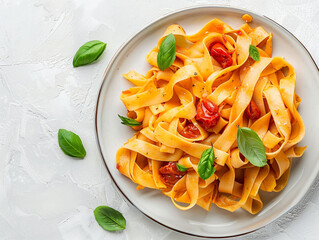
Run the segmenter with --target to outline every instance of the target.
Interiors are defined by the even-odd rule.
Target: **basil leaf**
[[[264,146],[261,139],[259,137],[256,132],[249,128],[243,127],[244,128],[238,127],[237,134],[237,143],[239,151],[249,160],[249,162],[255,166],[260,167],[267,165],[267,160]]]
[[[182,172],[188,171],[187,170],[188,168],[184,166],[177,163],[176,165],[178,170]]]
[[[165,37],[160,46],[159,51],[157,57],[157,63],[159,68],[163,71],[168,68],[172,65],[176,57],[176,41],[174,35],[171,33]]]
[[[118,211],[110,207],[106,206],[99,206],[94,210],[94,214],[95,218],[98,223],[104,230],[111,231],[124,230],[126,227],[126,221],[122,214]]]
[[[256,61],[260,61],[260,55],[258,50],[254,45],[250,45],[249,48],[249,54],[252,59]]]
[[[90,41],[81,46],[76,53],[73,59],[73,66],[76,67],[86,65],[98,59],[100,56],[104,51],[106,47],[106,43],[96,40],[92,40],[94,41]]]
[[[118,114],[118,115],[122,122],[121,123],[128,126],[138,126],[142,124],[142,123],[137,121],[134,119],[129,118],[121,116]]]
[[[213,147],[211,147],[203,152],[201,156],[200,160],[198,164],[198,173],[200,177],[204,180],[208,179],[215,171],[214,164],[213,166],[214,162],[215,159]]]
[[[61,149],[66,155],[73,157],[81,158],[82,159],[86,156],[86,152],[84,148],[81,140],[79,136],[72,132],[64,129],[59,129],[58,134],[58,142]]]

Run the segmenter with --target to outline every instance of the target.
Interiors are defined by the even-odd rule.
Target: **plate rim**
[[[116,187],[115,189],[121,193],[124,197],[124,199],[141,212],[145,216],[157,223],[167,228],[176,232],[184,234],[190,236],[201,238],[218,239],[233,238],[243,236],[255,232],[264,227],[268,225],[276,220],[280,217],[284,215],[302,201],[302,200],[307,194],[318,177],[319,175],[319,171],[311,182],[305,189],[302,195],[299,195],[292,204],[291,206],[286,209],[280,214],[276,216],[271,220],[267,223],[253,230],[245,232],[239,234],[224,236],[207,236],[195,234],[176,229],[165,224],[155,219],[143,211],[132,202],[126,195],[122,189],[118,185],[110,171],[102,152],[99,138],[98,123],[98,112],[100,99],[102,91],[104,85],[109,83],[105,81],[108,73],[117,58],[123,50],[127,44],[140,34],[147,28],[168,17],[176,14],[193,10],[198,9],[227,9],[244,12],[248,14],[256,15],[262,18],[275,25],[285,32],[297,42],[306,52],[312,61],[319,74],[319,68],[317,64],[309,51],[301,41],[292,33],[286,28],[274,20],[264,15],[257,13],[246,8],[234,7],[229,5],[217,4],[198,4],[198,5],[181,8],[174,10],[159,17],[149,22],[145,25],[139,30],[133,34],[121,45],[110,60],[107,66],[103,75],[102,81],[100,85],[99,90],[97,97],[95,111],[95,118],[94,122],[95,126],[95,136],[99,151],[107,171],[112,180]]]

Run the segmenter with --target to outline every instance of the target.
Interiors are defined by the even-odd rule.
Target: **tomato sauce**
[[[161,179],[164,183],[166,185],[170,187],[173,187],[177,181],[179,181],[186,173],[187,172],[182,172],[177,169],[176,162],[166,162],[159,170],[159,171]]]
[[[196,119],[199,123],[204,128],[207,130],[212,128],[212,127],[216,126],[218,121],[220,117],[220,115],[218,111],[218,106],[212,101],[206,98],[204,98],[198,103],[197,108],[197,112]]]
[[[223,67],[221,68],[226,68],[232,66],[233,62],[232,58],[230,54],[222,43],[216,42],[215,42],[210,45],[210,53],[213,58]]]
[[[255,120],[259,118],[260,118],[261,114],[261,112],[256,103],[252,100],[251,101],[247,107],[245,111],[246,114],[250,119]]]
[[[187,138],[196,138],[200,136],[200,132],[198,128],[193,124],[191,124],[193,123],[189,124],[180,131],[179,133],[183,136]]]

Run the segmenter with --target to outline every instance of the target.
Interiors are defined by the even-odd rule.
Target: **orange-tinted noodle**
[[[301,157],[306,147],[296,147],[305,135],[304,123],[297,110],[300,100],[295,91],[296,76],[294,68],[281,57],[272,57],[272,41],[273,35],[260,26],[253,28],[246,23],[238,29],[233,29],[219,19],[213,19],[195,34],[186,35],[182,27],[176,24],[169,26],[154,48],[149,53],[145,58],[152,68],[144,75],[131,70],[123,76],[135,86],[122,92],[121,99],[128,111],[128,116],[133,117],[142,124],[134,129],[137,133],[117,151],[117,169],[138,185],[138,190],[146,187],[160,190],[165,195],[171,198],[174,205],[181,210],[188,210],[197,204],[208,211],[212,203],[231,212],[241,208],[253,214],[262,210],[263,202],[259,195],[260,191],[275,192],[282,190],[288,182],[292,158]],[[264,168],[255,167],[241,155],[237,147],[236,136],[238,126],[250,128],[256,132],[264,144],[267,157],[267,164]],[[162,40],[170,33],[174,34],[177,47],[176,59],[170,68],[162,72],[157,65],[157,54]],[[202,152],[211,147],[212,144],[215,155],[215,173],[205,181],[198,176],[197,168]],[[260,54],[260,61],[255,61],[249,57],[249,45],[256,46]],[[201,114],[198,109],[205,99],[213,103],[204,109]],[[184,172],[180,172],[175,163],[188,169]],[[216,116],[212,121],[211,116]]]

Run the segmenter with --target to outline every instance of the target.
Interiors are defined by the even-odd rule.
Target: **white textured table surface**
[[[97,0],[93,1],[73,0],[0,0],[0,240],[66,240],[135,239],[142,240],[195,239],[169,230],[151,221],[132,206],[127,204],[115,190],[99,154],[95,138],[94,119],[96,99],[104,71],[109,61],[121,44],[148,23],[173,10],[193,5],[210,3],[242,7],[270,17],[291,31],[309,50],[317,63],[319,63],[319,0],[261,1],[254,0],[248,1],[226,0],[221,1],[185,0],[174,1],[168,0],[124,0]],[[254,233],[237,239],[319,239],[319,186],[318,179],[302,202],[295,208],[273,223]],[[110,233],[101,229],[95,221],[92,210],[97,206],[106,204],[118,209],[124,214],[127,220],[127,229],[120,233]],[[98,39],[109,44],[99,63],[85,67],[74,69],[72,65],[72,59],[77,49],[85,42],[94,39]],[[65,156],[59,148],[57,141],[57,132],[59,128],[65,128],[73,131],[80,135],[88,153],[84,160],[75,160]]]

